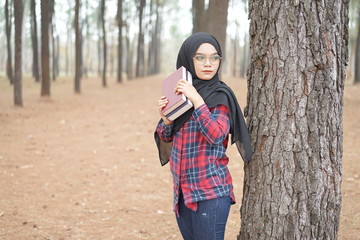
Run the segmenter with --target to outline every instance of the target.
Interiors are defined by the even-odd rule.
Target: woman
[[[193,86],[184,80],[180,80],[174,90],[178,94],[184,93],[192,102],[194,107],[173,122],[169,121],[160,111],[168,102],[165,97],[161,97],[158,102],[159,111],[161,119],[155,131],[155,138],[159,152],[159,156],[163,166],[170,160],[170,168],[173,175],[174,203],[174,209],[179,228],[184,239],[197,239],[201,240],[224,239],[225,227],[231,204],[235,203],[231,176],[227,167],[229,159],[225,154],[228,142],[229,133],[231,133],[232,143],[236,143],[244,161],[250,160],[252,154],[249,137],[246,125],[236,98],[231,89],[224,83],[219,80],[218,72],[220,67],[222,53],[218,41],[210,34],[201,32],[194,34],[184,41],[180,49],[177,60],[177,68],[183,66],[193,75]]]

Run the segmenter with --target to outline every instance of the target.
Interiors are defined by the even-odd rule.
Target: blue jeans
[[[224,240],[225,228],[231,204],[231,200],[230,197],[223,197],[204,201],[198,202],[198,210],[195,212],[191,210],[185,206],[184,201],[182,193],[179,198],[179,211],[180,217],[176,216],[176,219],[181,233],[184,240]]]

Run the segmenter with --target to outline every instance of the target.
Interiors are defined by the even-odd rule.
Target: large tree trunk
[[[11,22],[12,16],[12,10],[11,12],[12,6],[11,8],[12,4],[7,0],[5,0],[5,26],[6,30],[7,50],[7,57],[6,72],[9,80],[12,85],[13,83],[13,72],[12,59],[11,40],[11,32],[12,26]]]
[[[22,93],[22,38],[22,29],[23,9],[23,5],[22,0],[14,0],[14,6],[15,28],[15,63],[14,84],[14,101],[15,105],[19,106],[23,106]]]
[[[122,0],[118,0],[117,18],[118,30],[118,51],[117,59],[118,57],[117,66],[117,81],[118,83],[123,82],[122,75],[122,60],[123,56],[122,43],[122,29],[123,25],[122,16]]]
[[[76,0],[75,9],[74,27],[75,29],[75,74],[74,85],[74,89],[75,93],[81,93],[81,86],[82,64],[81,56],[82,58],[82,45],[81,40],[82,42],[81,36],[81,32],[79,24],[79,14],[81,5],[80,0]]]
[[[143,13],[146,2],[146,0],[140,0],[139,9],[139,29],[137,53],[136,70],[136,77],[142,77],[145,75],[144,62],[145,64],[144,53],[144,42],[143,23],[142,24],[143,18]]]
[[[249,4],[250,19],[251,61],[248,73],[248,102],[247,115],[254,153],[253,159],[245,164],[244,191],[241,212],[241,229],[238,239],[244,240],[269,239],[337,239],[338,234],[341,204],[342,146],[342,131],[343,95],[345,75],[345,68],[348,58],[347,46],[348,40],[348,1],[337,0],[319,1],[273,1],[251,0]]]
[[[41,67],[42,71],[41,86],[41,96],[50,96],[50,87],[51,81],[50,81],[49,50],[49,34],[50,12],[50,1],[48,0],[41,0]]]
[[[38,44],[37,25],[37,22],[36,17],[37,19],[36,10],[36,2],[35,0],[31,0],[31,7],[30,5],[31,11],[31,33],[33,56],[33,61],[32,70],[33,78],[34,76],[36,82],[40,82],[39,65]]]

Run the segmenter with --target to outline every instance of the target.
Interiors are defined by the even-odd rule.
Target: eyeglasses
[[[205,55],[201,54],[197,54],[192,58],[194,59],[196,63],[201,64],[205,64],[207,59],[209,59],[209,62],[213,65],[219,64],[221,60],[222,59],[220,55],[216,54],[214,54],[209,57],[205,57]]]

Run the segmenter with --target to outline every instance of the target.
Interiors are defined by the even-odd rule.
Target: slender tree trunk
[[[103,39],[103,62],[102,83],[103,87],[107,87],[106,75],[107,67],[107,43],[106,38],[105,19],[105,0],[101,0],[101,20]]]
[[[13,77],[14,79],[13,72],[12,59],[11,40],[11,32],[12,26],[11,22],[12,16],[12,10],[11,12],[12,6],[12,0],[9,5],[9,0],[5,0],[5,24],[6,30],[7,50],[7,59],[6,72],[9,80],[12,85],[13,83]]]
[[[65,69],[67,77],[69,75],[70,63],[70,52],[69,54],[71,47],[71,40],[72,32],[70,27],[68,28],[67,29],[66,47],[65,58]],[[68,19],[67,23],[69,26],[72,25],[72,17],[71,12],[73,11],[70,11],[71,5],[72,0],[68,0],[68,4],[69,8],[68,13]]]
[[[79,14],[81,5],[80,0],[76,0],[75,9],[74,27],[75,29],[75,76],[74,85],[74,89],[75,93],[80,94],[81,92],[81,72],[82,68],[81,64],[82,62],[81,57],[82,53],[81,49],[82,45],[81,41],[81,34],[79,22]]]
[[[139,13],[139,25],[138,44],[137,53],[136,72],[136,77],[143,77],[144,75],[144,42],[143,23],[142,24],[143,18],[143,13],[146,2],[146,0],[140,0]]]
[[[18,106],[23,106],[22,91],[22,29],[23,9],[23,5],[22,0],[14,0],[14,5],[15,29],[15,64],[14,85],[14,104]]]
[[[36,82],[40,82],[39,65],[38,44],[37,25],[37,23],[36,16],[37,18],[36,11],[36,2],[35,0],[31,0],[31,7],[30,5],[31,11],[31,33],[33,56],[33,63],[32,70],[33,78],[34,76]]]
[[[357,24],[358,28],[357,31],[357,35],[355,51],[355,77],[354,82],[355,84],[359,84],[360,82],[360,14],[360,5],[358,8],[358,17]]]
[[[84,51],[85,59],[83,60],[82,69],[82,73],[85,78],[89,77],[88,76],[89,68],[89,62],[91,61],[90,50],[90,35],[89,28],[90,30],[89,21],[89,0],[85,0],[85,13],[84,26],[86,30],[85,36],[86,36],[83,41],[83,44],[86,46]]]
[[[162,19],[161,12],[161,4],[159,0],[156,0],[155,5],[155,22],[150,21],[151,30],[149,35],[151,36],[151,40],[149,44],[148,59],[148,74],[150,75],[159,73],[160,69],[160,52],[161,48],[160,44],[161,44],[160,38],[161,30],[161,17]],[[151,11],[150,15],[153,15],[152,9]],[[152,3],[153,5],[153,0]]]
[[[342,123],[344,82],[345,78],[345,68],[348,58],[348,1],[339,0],[317,1],[273,1],[249,0],[251,62],[248,72],[248,107],[244,114],[248,116],[248,122],[254,153],[253,159],[245,164],[244,191],[241,212],[241,230],[238,239],[244,240],[271,239],[337,239],[338,235],[341,205],[342,147],[343,132]]]
[[[156,24],[153,24],[152,17],[154,13],[153,10],[154,3],[153,0],[150,0],[150,7],[148,29],[148,34],[150,38],[150,42],[148,44],[148,54],[147,71],[147,75],[151,75],[154,70],[154,42],[155,35],[154,26]]]
[[[50,96],[50,86],[51,82],[50,80],[49,51],[49,34],[50,12],[50,1],[46,0],[41,0],[41,67],[42,71],[41,86],[41,96]]]
[[[156,11],[156,17],[155,30],[154,49],[154,69],[153,74],[157,74],[160,72],[161,54],[161,39],[162,21],[162,17],[161,10],[162,6],[159,0],[156,0],[157,4]]]
[[[118,30],[118,48],[117,65],[118,63],[117,70],[117,82],[119,83],[123,82],[122,73],[123,72],[122,65],[123,53],[122,44],[122,29],[123,25],[122,14],[123,7],[121,6],[123,5],[122,0],[118,0],[117,18]]]
[[[126,63],[126,69],[127,77],[128,79],[132,79],[134,78],[133,73],[133,64],[134,48],[134,44],[131,44],[130,39],[130,27],[128,23],[126,26],[126,44],[127,48]]]
[[[55,81],[56,79],[56,57],[57,59],[56,48],[57,50],[56,41],[55,24],[52,16],[51,27],[51,31],[52,49],[52,80]]]

